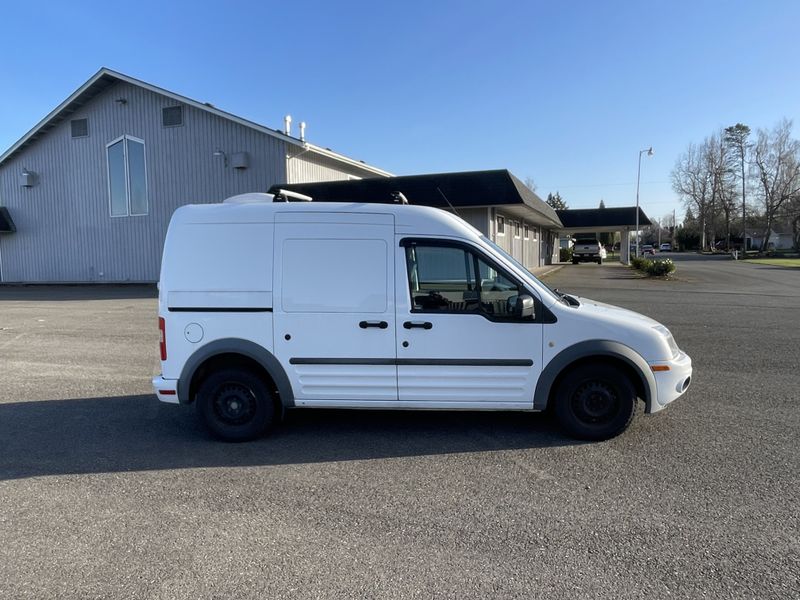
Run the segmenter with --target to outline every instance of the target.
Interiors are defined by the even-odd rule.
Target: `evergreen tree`
[[[568,209],[568,205],[566,203],[560,195],[557,190],[555,194],[549,193],[545,202],[554,209],[557,210],[564,210]]]

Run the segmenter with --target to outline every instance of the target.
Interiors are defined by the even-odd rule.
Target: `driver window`
[[[498,270],[491,264],[470,251],[454,246],[427,246],[417,244],[406,247],[408,277],[413,311],[483,314],[495,320],[516,319],[518,296],[525,293],[516,282]]]
[[[452,312],[476,312],[479,308],[479,295],[475,272],[475,263],[471,254],[460,248],[439,246],[409,246],[406,250],[412,305],[412,310]]]

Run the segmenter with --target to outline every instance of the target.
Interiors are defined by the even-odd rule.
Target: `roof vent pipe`
[[[299,124],[299,137],[300,141],[305,141],[305,133],[306,123],[302,121]]]
[[[287,136],[291,135],[291,125],[292,119],[291,115],[286,115],[284,118],[284,132]]]

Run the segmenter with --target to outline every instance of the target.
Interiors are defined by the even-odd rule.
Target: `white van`
[[[182,206],[174,213],[166,237],[159,288],[161,375],[152,380],[158,399],[171,403],[194,404],[211,433],[224,440],[241,441],[261,436],[289,407],[553,411],[568,434],[585,439],[605,439],[623,432],[631,422],[640,398],[648,414],[661,410],[685,392],[691,381],[691,359],[679,349],[668,329],[651,319],[625,309],[553,292],[481,233],[453,214],[434,208],[407,205],[279,202],[268,194],[247,194],[219,204]]]

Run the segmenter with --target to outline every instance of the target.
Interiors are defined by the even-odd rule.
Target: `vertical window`
[[[524,226],[524,239],[528,240],[530,236],[530,229],[528,225],[526,223]]]
[[[111,144],[107,148],[108,167],[109,179],[110,207],[111,216],[125,216],[128,214],[127,207],[127,189],[124,144],[124,138]]]
[[[502,236],[500,235],[505,235],[505,219],[502,215],[497,215],[496,219],[497,231],[497,235]]]
[[[520,223],[515,221],[514,224],[514,237],[516,238],[520,238],[521,234],[521,232]]]
[[[109,178],[110,213],[112,217],[127,216],[139,216],[148,214],[148,205],[146,175],[145,148],[144,141],[130,136],[125,135],[107,145],[108,174]]]

